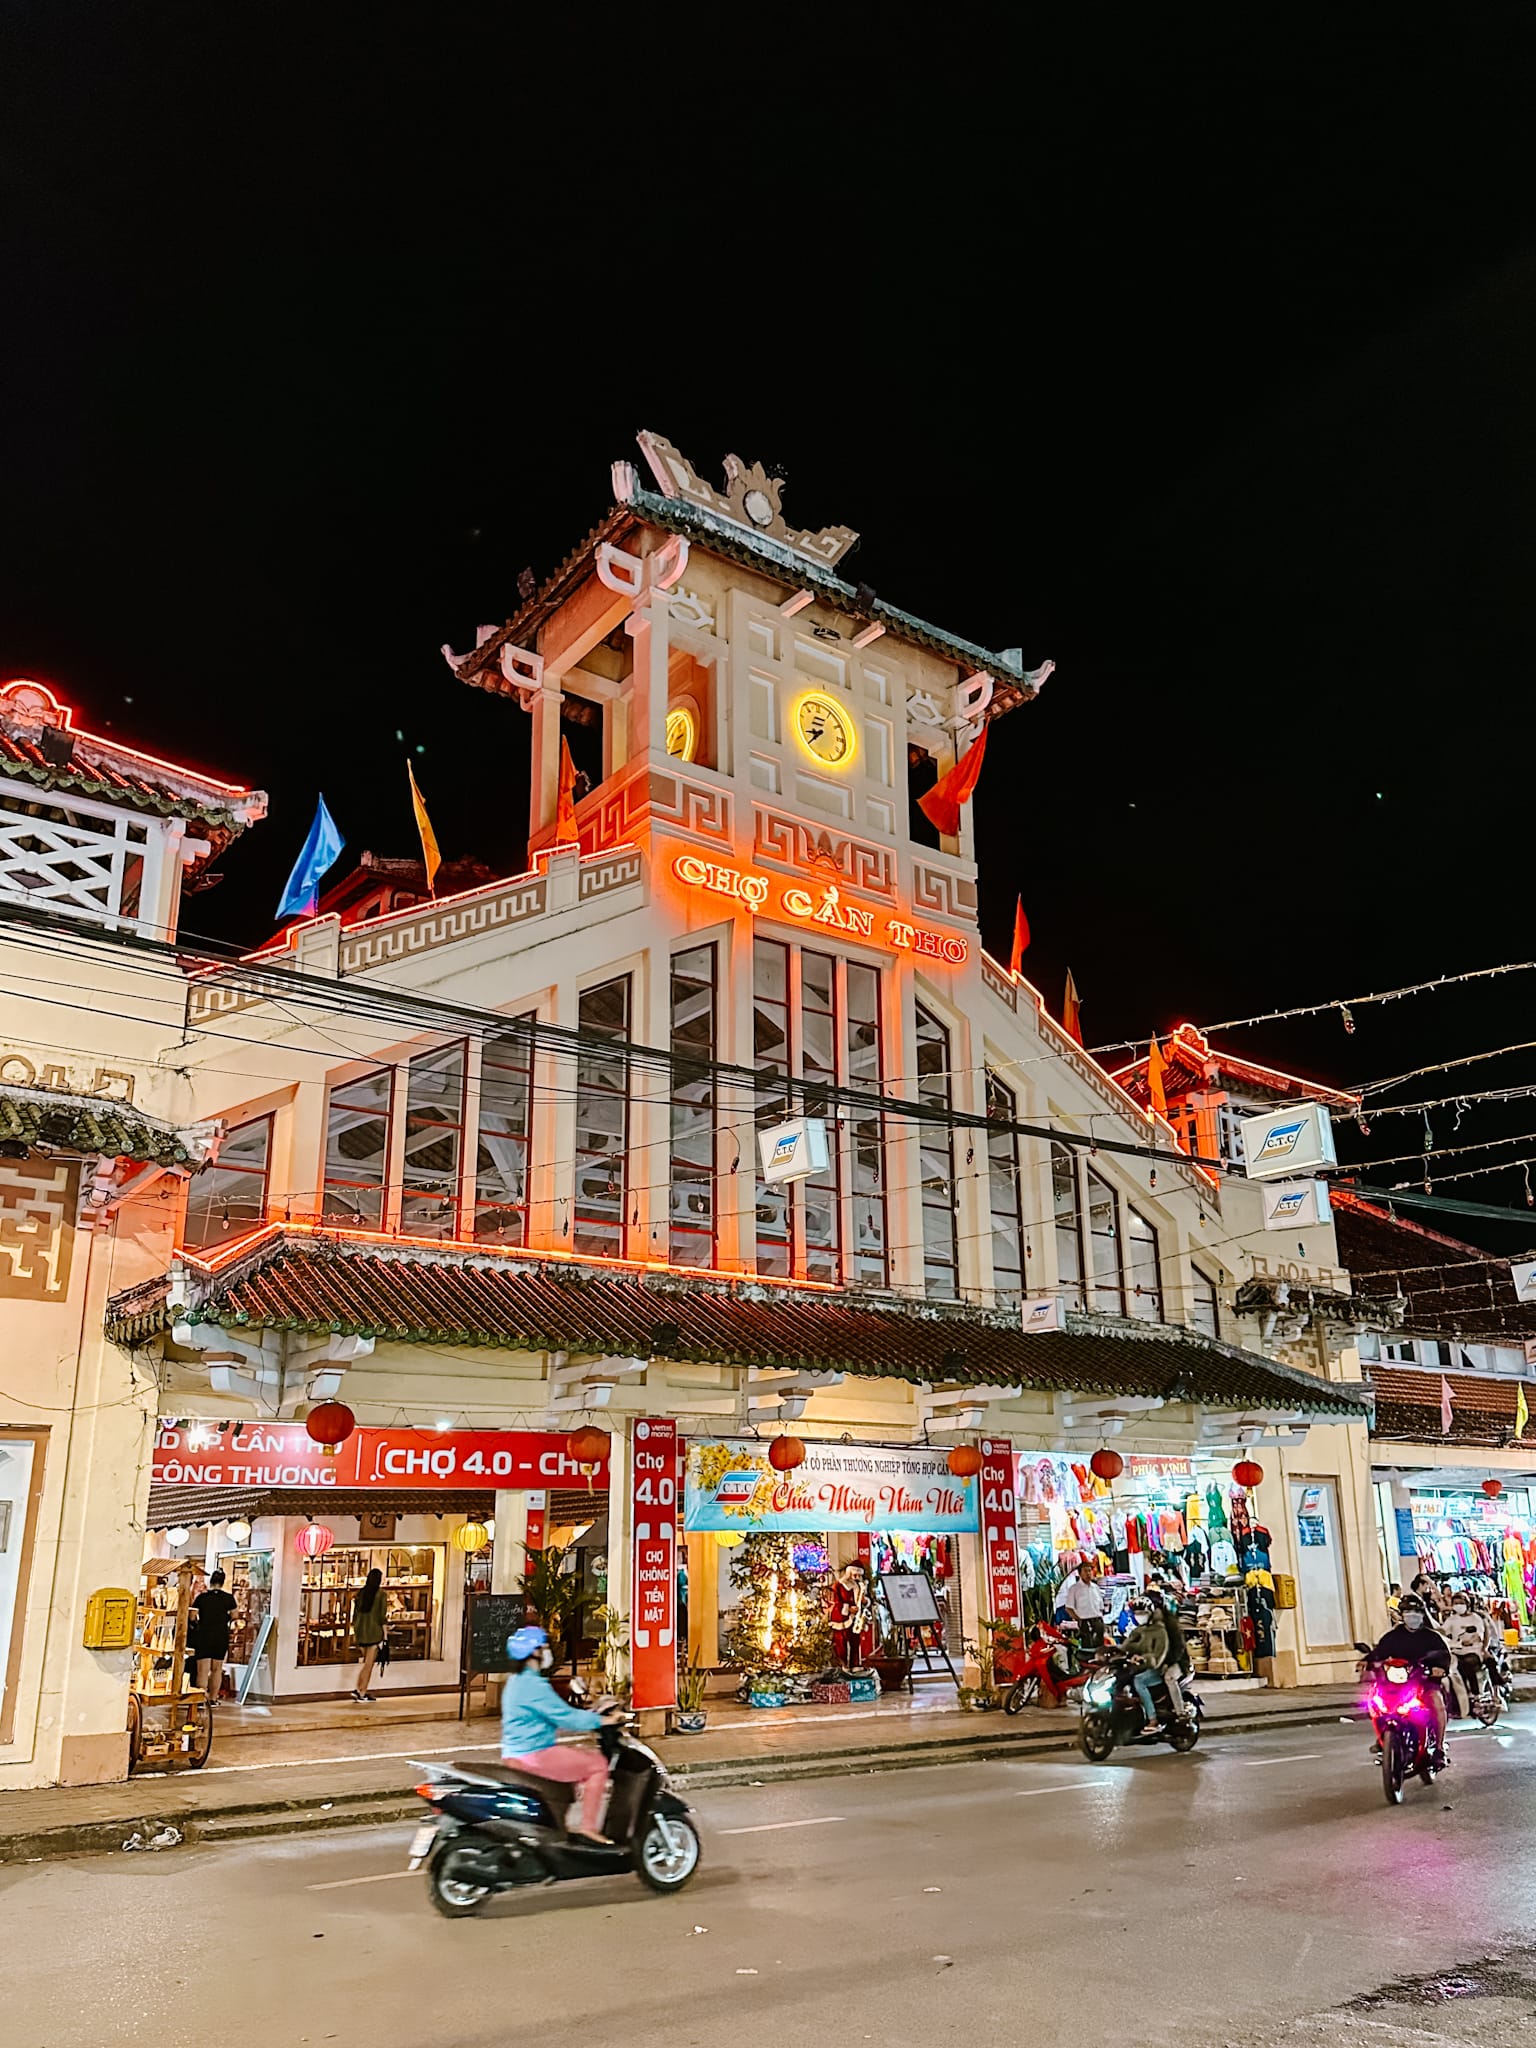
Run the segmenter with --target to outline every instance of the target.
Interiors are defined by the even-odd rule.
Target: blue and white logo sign
[[[826,1124],[819,1118],[800,1117],[762,1131],[758,1135],[764,1181],[772,1185],[824,1171],[830,1163]]]
[[[1263,1189],[1265,1229],[1270,1230],[1302,1228],[1328,1222],[1331,1216],[1328,1184],[1318,1179],[1270,1182]]]
[[[1292,1106],[1245,1119],[1242,1124],[1243,1150],[1248,1177],[1254,1179],[1305,1172],[1336,1163],[1330,1112],[1323,1104],[1309,1103],[1299,1108]]]

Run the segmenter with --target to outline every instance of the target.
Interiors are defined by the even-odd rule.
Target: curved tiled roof
[[[1018,1385],[1038,1391],[1161,1396],[1165,1400],[1234,1408],[1276,1407],[1344,1419],[1363,1417],[1369,1405],[1365,1389],[1327,1381],[1180,1328],[1082,1319],[1063,1332],[1024,1335],[1015,1314],[872,1301],[866,1297],[557,1264],[529,1256],[432,1255],[334,1236],[296,1236],[278,1230],[246,1261],[232,1261],[182,1317],[223,1327],[352,1334],[405,1343],[472,1345],[840,1372],[954,1386]],[[138,1341],[167,1327],[172,1317],[141,1290],[110,1305],[108,1330],[121,1341]]]

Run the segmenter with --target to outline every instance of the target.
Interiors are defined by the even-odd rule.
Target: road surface
[[[1097,1768],[1075,1758],[954,1766],[712,1793],[702,1809],[706,1859],[691,1889],[658,1899],[630,1880],[566,1886],[495,1903],[481,1919],[448,1923],[429,1909],[421,1878],[401,1875],[405,1827],[0,1870],[5,2048],[311,2048],[518,2048],[576,2040],[603,2048],[719,2048],[742,2041],[791,2048],[869,2042],[892,2048],[1025,2040],[1036,2048],[1119,2042],[1139,2048],[1496,2043],[1536,2039],[1536,1965],[1523,1947],[1536,1920],[1536,1708],[1521,1708],[1495,1731],[1457,1736],[1450,1773],[1389,1810],[1357,1724],[1209,1739],[1191,1758],[1137,1751]]]

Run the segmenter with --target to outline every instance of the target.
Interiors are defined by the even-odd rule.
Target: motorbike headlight
[[[1106,1675],[1091,1680],[1083,1687],[1083,1696],[1088,1703],[1097,1707],[1109,1706],[1112,1702],[1114,1694],[1114,1682],[1112,1677]]]

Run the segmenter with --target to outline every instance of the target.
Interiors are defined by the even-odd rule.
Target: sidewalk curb
[[[14,1868],[74,1856],[122,1852],[122,1843],[136,1832],[147,1838],[167,1825],[181,1831],[184,1846],[368,1825],[386,1825],[413,1815],[419,1805],[413,1792],[378,1787],[334,1793],[324,1802],[302,1798],[213,1806],[190,1812],[183,1807],[147,1808],[131,1818],[73,1823],[31,1833],[0,1836],[0,1868]],[[674,1783],[682,1790],[705,1795],[711,1790],[1007,1759],[1042,1757],[1077,1750],[1075,1718],[1068,1728],[1007,1733],[1004,1729],[864,1749],[838,1748],[777,1758],[757,1756],[669,1766]],[[1354,1719],[1335,1705],[1222,1716],[1207,1723],[1206,1742],[1223,1732],[1252,1733],[1267,1728],[1290,1729]]]

